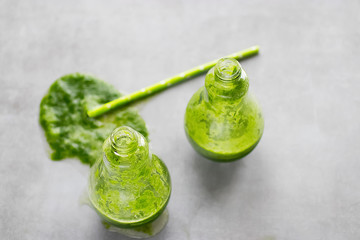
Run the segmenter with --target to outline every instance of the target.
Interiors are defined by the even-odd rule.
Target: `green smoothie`
[[[89,183],[89,198],[92,205],[103,220],[115,226],[122,228],[130,228],[142,226],[156,219],[165,209],[169,199],[171,190],[171,183],[169,173],[164,163],[155,155],[150,153],[147,141],[141,134],[129,127],[120,127],[115,130],[104,143],[103,148],[104,156],[98,159],[91,169]]]
[[[50,157],[54,160],[59,160],[67,158],[78,158],[84,163],[92,165],[96,160],[102,154],[101,147],[104,141],[116,127],[124,125],[132,127],[146,137],[149,136],[144,121],[135,109],[127,107],[117,110],[98,118],[91,118],[87,116],[87,110],[108,102],[121,96],[121,94],[111,85],[90,75],[76,73],[63,76],[54,82],[42,100],[40,106],[40,123],[45,132],[46,138],[53,152]]]
[[[254,96],[248,93],[249,82],[246,73],[235,59],[222,59],[207,73],[205,81],[205,86],[201,88],[193,95],[188,104],[185,115],[185,132],[190,142],[196,151],[208,158],[217,161],[230,161],[238,159],[250,153],[256,146],[260,140],[263,133],[264,125],[261,109]]]

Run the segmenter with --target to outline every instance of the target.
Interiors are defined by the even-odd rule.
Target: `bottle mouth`
[[[111,141],[111,145],[114,150],[115,154],[119,156],[128,155],[136,151],[138,146],[138,137],[135,132],[131,128],[124,126],[123,126],[114,130],[111,135],[110,139]]]
[[[230,81],[235,79],[240,75],[241,71],[241,66],[238,61],[232,58],[223,58],[219,60],[215,66],[215,72],[216,76],[225,81]]]

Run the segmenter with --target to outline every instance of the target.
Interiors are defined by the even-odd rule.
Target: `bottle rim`
[[[217,63],[215,66],[215,72],[216,76],[222,80],[226,81],[230,81],[235,79],[239,77],[241,73],[242,72],[240,63],[235,59],[231,58],[221,58]]]
[[[138,141],[139,141],[138,137],[136,133],[132,128],[126,126],[122,126],[117,128],[111,133],[110,140],[112,148],[113,148],[116,155],[121,156],[128,155],[136,151],[138,146]]]

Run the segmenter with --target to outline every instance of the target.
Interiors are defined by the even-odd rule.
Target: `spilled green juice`
[[[144,121],[135,109],[129,107],[116,110],[103,116],[96,118],[91,118],[87,116],[87,110],[108,102],[122,96],[113,86],[97,78],[90,75],[76,73],[63,76],[58,79],[52,84],[47,93],[43,98],[40,105],[40,123],[45,132],[46,138],[52,150],[51,158],[54,160],[59,160],[67,158],[78,158],[84,163],[92,165],[102,153],[102,145],[104,141],[116,127],[124,125],[132,127],[146,137],[149,135]]]

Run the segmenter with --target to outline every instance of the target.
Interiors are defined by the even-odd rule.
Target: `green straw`
[[[88,111],[87,113],[89,117],[96,117],[108,112],[114,109],[128,104],[140,99],[144,98],[148,96],[166,89],[173,85],[181,82],[198,75],[206,72],[216,64],[219,59],[217,59],[212,61],[196,67],[172,77],[161,81],[150,86],[144,88],[132,93],[111,101],[105,104]],[[259,52],[259,46],[254,46],[226,56],[228,58],[243,59],[255,55]]]

